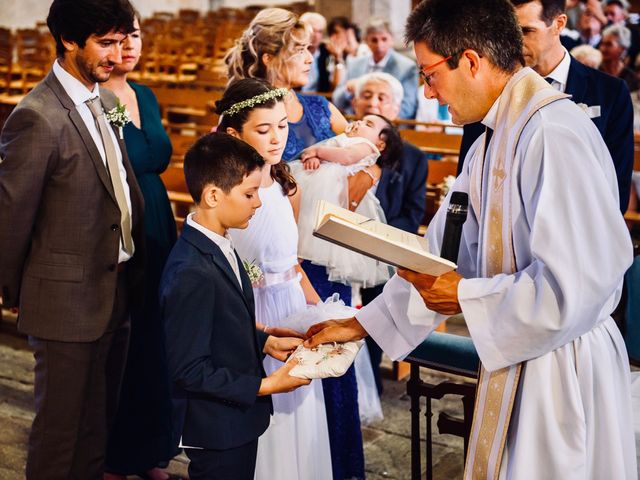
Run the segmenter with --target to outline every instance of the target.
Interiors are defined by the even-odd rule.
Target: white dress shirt
[[[545,78],[552,78],[551,86],[557,90],[564,93],[566,88],[569,71],[570,68],[571,58],[569,54],[565,48],[563,58],[556,68],[549,73]]]
[[[369,73],[376,72],[383,72],[388,62],[391,55],[392,49],[390,49],[387,53],[380,61],[376,63],[373,58],[373,54],[370,54],[369,59],[368,65],[368,69]]]
[[[77,79],[65,70],[56,60],[53,65],[53,72],[65,91],[71,99],[88,130],[100,154],[106,170],[107,168],[105,151],[101,136],[93,116],[89,108],[85,102],[99,96],[99,85],[96,83],[91,91]],[[130,191],[127,181],[127,174],[123,163],[122,154],[114,131],[110,129],[110,133],[115,149],[117,157],[118,167],[129,212],[132,212],[131,198]],[[120,239],[119,259],[119,263],[125,262],[130,259],[135,251],[135,244],[131,255],[125,252],[122,241]]]
[[[190,226],[196,229],[205,235],[219,247],[230,265],[237,279],[241,289],[242,289],[242,283],[236,254],[231,239],[227,232],[224,237],[210,230],[198,223],[193,218],[194,214],[191,213],[187,216],[186,223]]]

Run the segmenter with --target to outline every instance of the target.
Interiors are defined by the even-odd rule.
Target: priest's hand
[[[412,284],[421,295],[427,308],[438,313],[445,315],[454,315],[462,312],[458,300],[458,285],[462,277],[455,271],[448,272],[440,276],[433,276],[399,268],[397,272],[399,276]]]
[[[306,333],[307,340],[305,340],[304,345],[307,348],[313,348],[323,343],[338,342],[342,343],[346,342],[359,340],[368,335],[366,331],[354,316],[346,319],[338,320],[328,320],[311,326]]]
[[[272,335],[269,335],[263,349],[263,353],[267,354],[276,359],[284,362],[302,342],[302,339],[289,337],[276,337]]]

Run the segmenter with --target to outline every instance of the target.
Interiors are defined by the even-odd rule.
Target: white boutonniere
[[[123,128],[127,123],[131,122],[130,114],[124,105],[118,100],[117,106],[106,112],[106,117],[109,122],[113,125],[118,128],[119,134],[121,141],[123,138]]]
[[[242,263],[251,283],[255,287],[262,280],[264,276],[262,271],[259,266],[252,261],[250,262],[246,260],[242,260]]]
[[[581,103],[577,103],[577,106],[581,108],[591,119],[595,118],[600,117],[601,113],[601,108],[599,105],[589,106],[587,104]]]

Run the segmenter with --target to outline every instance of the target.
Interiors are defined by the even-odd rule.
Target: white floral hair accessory
[[[120,139],[123,140],[123,128],[127,123],[131,122],[130,115],[125,105],[121,104],[119,99],[117,105],[106,113],[106,119],[113,125],[118,128],[119,132]]]
[[[255,262],[250,262],[246,260],[242,260],[242,263],[252,285],[255,286],[262,280],[264,276],[262,271],[259,266],[254,263]]]
[[[289,89],[285,88],[276,88],[234,104],[222,113],[221,115],[233,115],[247,108],[251,108],[264,103],[272,99],[282,98],[289,94]]]

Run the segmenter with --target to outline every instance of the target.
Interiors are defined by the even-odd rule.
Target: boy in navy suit
[[[272,410],[270,394],[290,391],[310,381],[289,376],[289,371],[295,364],[294,360],[266,378],[262,363],[263,353],[284,361],[302,340],[294,338],[277,338],[256,330],[251,282],[226,233],[228,228],[245,228],[255,211],[261,204],[258,193],[264,161],[251,146],[226,134],[214,133],[200,138],[186,154],[184,165],[187,186],[196,203],[196,211],[187,217],[182,234],[169,256],[160,285],[161,309],[165,328],[168,364],[173,388],[173,397],[180,405],[181,444],[191,461],[189,468],[190,479],[253,479],[254,475],[258,438],[268,427]]]

